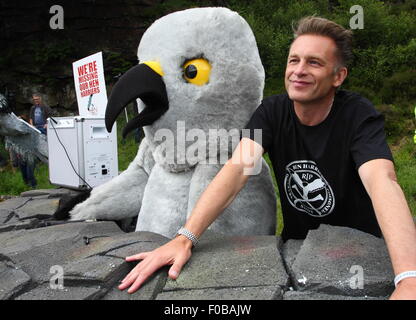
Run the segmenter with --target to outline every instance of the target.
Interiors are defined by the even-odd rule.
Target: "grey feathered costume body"
[[[71,213],[72,220],[89,219],[119,220],[138,215],[136,231],[151,231],[172,238],[188,218],[199,197],[226,161],[219,164],[211,164],[213,159],[217,162],[221,155],[232,156],[232,143],[224,143],[231,132],[236,132],[244,127],[261,101],[264,84],[264,72],[253,33],[244,19],[236,13],[224,8],[197,8],[173,13],[158,19],[143,35],[138,50],[139,61],[158,61],[163,69],[163,78],[169,103],[169,109],[150,125],[144,126],[145,135],[136,157],[126,170],[117,177],[93,190],[89,199],[75,207]],[[276,225],[276,200],[270,170],[263,159],[261,173],[251,177],[232,203],[209,228],[214,231],[229,235],[274,234]],[[198,86],[186,81],[183,75],[183,66],[186,61],[201,57],[209,62],[212,67],[208,83]],[[171,132],[175,142],[171,144],[160,138],[160,132]],[[148,106],[138,98],[139,111],[143,112]],[[217,147],[214,159],[209,149]],[[208,138],[194,140],[196,136]],[[140,86],[139,82],[130,85]]]

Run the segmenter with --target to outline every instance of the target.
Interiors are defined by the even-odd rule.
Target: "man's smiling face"
[[[333,94],[336,87],[340,86],[345,78],[346,73],[343,75],[338,64],[338,59],[336,53],[336,46],[334,41],[328,37],[317,35],[308,35],[300,35],[292,44],[290,50],[287,62],[285,77],[285,86],[288,94],[291,99],[300,103],[305,104],[322,101],[325,101],[328,96]]]

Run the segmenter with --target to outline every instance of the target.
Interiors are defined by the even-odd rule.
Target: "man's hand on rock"
[[[128,293],[133,293],[139,289],[142,285],[152,274],[165,265],[172,265],[168,273],[170,278],[175,280],[178,276],[186,262],[190,259],[191,255],[192,242],[183,236],[180,235],[162,246],[150,252],[144,252],[132,256],[126,257],[126,261],[129,262],[138,260],[142,260],[135,267],[122,281],[118,288],[123,290],[130,286]]]

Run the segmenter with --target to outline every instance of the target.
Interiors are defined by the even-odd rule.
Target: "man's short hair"
[[[335,42],[337,50],[336,54],[338,59],[338,65],[343,67],[348,65],[351,61],[353,56],[352,51],[352,31],[346,29],[340,25],[330,20],[315,16],[308,16],[299,20],[296,25],[292,26],[294,34],[294,39],[302,35],[306,35],[310,34],[323,36],[331,38]]]
[[[33,93],[32,94],[32,98],[35,97],[43,98],[42,97],[42,95],[40,93],[36,92],[35,92]]]

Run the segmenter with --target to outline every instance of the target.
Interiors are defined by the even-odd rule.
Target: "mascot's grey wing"
[[[6,149],[18,153],[26,160],[33,161],[35,156],[43,162],[47,163],[48,159],[48,149],[46,136],[42,134],[23,120],[19,119],[14,113],[0,113],[0,135],[5,136],[5,143]]]
[[[94,219],[113,220],[121,220],[135,216],[139,213],[144,190],[147,183],[149,173],[154,165],[154,161],[147,144],[147,140],[145,137],[141,143],[135,159],[130,163],[129,167],[118,176],[108,182],[93,189],[89,198],[85,201],[79,204],[70,212],[71,220],[90,220]]]

